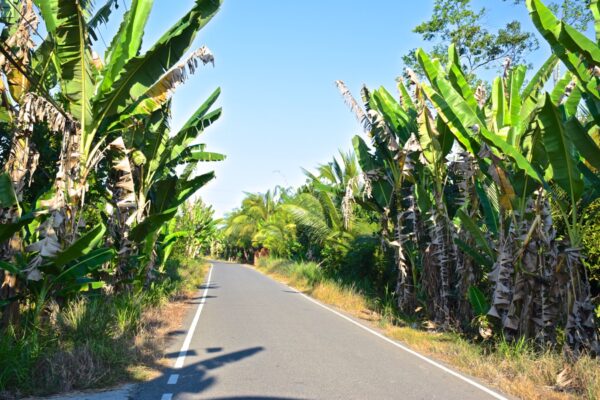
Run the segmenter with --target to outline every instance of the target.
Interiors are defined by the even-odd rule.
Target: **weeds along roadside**
[[[209,265],[201,259],[192,260],[181,257],[172,257],[168,262],[164,279],[155,282],[149,289],[134,293],[83,295],[61,307],[55,301],[49,306],[50,310],[44,318],[33,324],[33,310],[25,310],[20,330],[11,329],[0,337],[0,398],[16,398],[26,395],[43,395],[78,390],[105,387],[128,381],[149,379],[159,365],[168,326],[178,326],[185,307],[179,307],[179,313],[166,310],[178,306],[177,301],[191,296],[203,281]]]
[[[600,399],[600,371],[597,361],[586,356],[580,358],[574,364],[567,366],[563,357],[550,349],[543,351],[524,339],[514,342],[503,340],[488,344],[477,339],[455,333],[434,331],[418,325],[414,321],[401,317],[396,311],[393,295],[371,296],[356,286],[347,286],[334,279],[325,276],[317,263],[311,262],[306,263],[263,257],[256,260],[256,269],[301,291],[314,298],[373,324],[388,337],[401,341],[420,353],[450,365],[455,369],[483,380],[505,393],[524,399]]]

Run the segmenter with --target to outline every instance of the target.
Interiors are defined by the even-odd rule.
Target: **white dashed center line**
[[[173,385],[177,383],[179,376],[179,374],[171,374],[167,383],[169,385]]]

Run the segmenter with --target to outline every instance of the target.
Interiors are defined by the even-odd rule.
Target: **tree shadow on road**
[[[135,399],[160,399],[163,394],[168,393],[172,393],[175,400],[179,395],[199,395],[217,383],[218,379],[214,376],[210,376],[211,371],[221,368],[233,363],[238,362],[255,355],[265,350],[263,346],[257,346],[229,353],[219,355],[191,364],[179,369],[171,368],[167,368],[157,365],[155,367],[162,370],[162,375],[148,382],[140,383],[132,397]],[[251,400],[266,399],[273,399],[276,397],[258,396],[237,396],[232,397],[217,397],[222,400],[229,399],[247,399]],[[177,384],[166,384],[173,375],[178,375]],[[193,350],[187,352],[186,356],[195,356],[196,352]],[[214,354],[216,349],[212,348],[207,348],[206,352]],[[170,353],[165,356],[175,359],[176,353]],[[277,397],[279,400],[284,398]],[[296,400],[290,398],[287,400]]]

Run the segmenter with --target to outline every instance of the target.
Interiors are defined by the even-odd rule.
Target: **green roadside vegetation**
[[[224,155],[208,151],[197,139],[221,116],[221,109],[214,107],[221,92],[217,87],[207,99],[198,101],[197,108],[178,131],[170,129],[173,91],[204,65],[214,65],[214,56],[207,47],[191,48],[198,33],[220,9],[221,0],[194,0],[185,14],[154,43],[142,48],[147,21],[153,6],[153,0],[133,0],[119,14],[117,0],[99,2],[67,0],[1,0],[0,9],[0,398],[105,386],[142,376],[160,354],[160,341],[172,315],[161,311],[177,303],[166,303],[197,287],[203,276],[203,261],[196,260],[213,225],[211,209],[192,197],[216,175],[204,169],[207,164],[225,159]],[[112,35],[103,46],[97,40],[108,33]],[[118,14],[122,21],[104,25]]]
[[[0,337],[0,398],[18,398],[28,395],[44,395],[69,391],[108,387],[121,383],[142,380],[152,377],[159,365],[168,332],[179,329],[183,313],[173,313],[172,303],[184,300],[196,293],[208,270],[208,264],[200,259],[191,259],[182,256],[171,258],[167,264],[164,277],[148,288],[138,292],[124,293],[115,293],[108,291],[78,296],[62,306],[56,302],[50,302],[42,318],[36,318],[34,308],[23,312],[21,327],[12,327]],[[187,310],[188,306],[181,303],[177,306],[182,310]]]

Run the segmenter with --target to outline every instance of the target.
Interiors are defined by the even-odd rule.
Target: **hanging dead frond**
[[[358,175],[349,179],[346,187],[344,196],[342,200],[341,207],[344,224],[345,229],[349,229],[350,223],[353,216],[353,206],[355,202],[354,193],[357,187],[358,187],[359,175]]]
[[[582,262],[582,256],[579,248],[568,247],[563,250],[567,269],[570,277],[569,290],[573,296],[572,303],[565,328],[566,340],[570,350],[575,357],[589,351],[594,355],[600,354],[600,344],[597,330],[595,322],[595,307],[592,301],[590,287],[586,269]]]
[[[487,91],[484,85],[480,84],[476,89],[475,93],[475,97],[478,104],[480,108],[484,108],[487,101]]]
[[[109,149],[117,154],[113,160],[113,168],[117,177],[117,181],[114,185],[114,190],[113,194],[116,206],[122,214],[133,215],[135,212],[130,211],[136,207],[135,189],[131,165],[129,161],[128,152],[122,137],[120,136],[108,145]],[[128,218],[123,223],[130,225],[133,221]]]
[[[573,77],[573,78],[566,86],[563,93],[561,95],[559,101],[559,105],[561,105],[565,103],[577,85],[577,81],[578,82],[576,77]]]
[[[397,239],[390,244],[394,246],[396,251],[395,256],[398,269],[398,274],[395,292],[399,309],[406,313],[412,313],[417,304],[414,276],[416,266],[413,264],[413,260],[408,257],[412,249],[418,248],[418,238],[419,224],[417,216],[417,210],[414,195],[414,185],[410,185],[401,191],[400,199],[399,203],[404,204],[406,208],[402,211],[398,209],[395,223],[396,227],[395,233]]]
[[[373,109],[368,109],[367,113],[371,122],[371,129],[370,133],[375,141],[380,142],[385,144],[388,149],[393,153],[397,153],[400,148],[395,134],[389,127],[383,116],[377,111]]]
[[[177,87],[184,83],[189,77],[195,73],[199,66],[200,62],[204,65],[211,63],[214,67],[214,57],[211,51],[205,45],[195,51],[186,59],[174,66],[146,91],[139,101],[139,103],[136,107],[137,112],[151,113],[161,108],[172,95]]]
[[[367,133],[371,130],[371,122],[369,118],[362,108],[358,103],[349,90],[343,81],[337,80],[335,83],[343,98],[346,104],[348,105],[358,121]]]
[[[397,305],[403,312],[412,313],[417,304],[414,277],[416,271],[413,259],[409,254],[418,247],[417,238],[418,229],[417,212],[415,197],[414,173],[416,162],[421,153],[421,147],[415,135],[411,135],[397,155],[401,175],[403,183],[398,187],[395,196],[395,212],[394,231],[396,240],[390,243],[395,247],[395,259],[398,271],[395,293],[397,297]]]
[[[420,81],[418,78],[418,77],[414,71],[410,68],[406,68],[405,71],[405,73],[409,80],[409,84],[412,85],[418,86],[420,85]]]
[[[120,135],[108,145],[108,152],[112,160],[112,170],[109,176],[108,188],[112,195],[112,203],[115,207],[110,207],[110,215],[108,231],[110,232],[112,243],[117,249],[117,255],[116,278],[116,282],[127,280],[130,276],[129,263],[132,255],[135,250],[135,244],[130,241],[129,234],[131,227],[136,220],[138,199],[136,198],[132,167],[129,158],[129,151],[126,147],[123,139]]]
[[[515,268],[513,292],[507,315],[503,323],[504,328],[511,331],[507,333],[510,338],[517,333],[522,336],[529,337],[535,337],[542,331],[541,309],[542,309],[539,285],[540,281],[538,277],[541,259],[540,255],[543,250],[543,244],[539,239],[541,219],[535,198],[529,198],[523,213],[514,213],[513,223],[516,232],[515,251],[513,261]]]
[[[98,71],[102,71],[103,67],[104,69],[104,64],[101,58],[97,52],[96,51],[92,51],[92,57],[91,62],[92,64]]]
[[[72,118],[56,108],[43,97],[29,91],[24,97],[21,105],[19,109],[18,120],[18,124],[21,129],[32,130],[35,123],[46,123],[51,131],[59,133],[71,132],[78,128],[78,123]]]
[[[404,145],[402,149],[400,157],[398,157],[401,168],[401,173],[406,177],[412,177],[415,165],[415,160],[413,160],[413,155],[417,154],[421,155],[421,147],[419,142],[415,134],[411,132],[411,135]]]
[[[560,314],[566,314],[566,295],[565,291],[568,278],[565,269],[559,266],[559,250],[557,238],[557,233],[553,223],[552,214],[549,201],[543,190],[539,189],[539,194],[538,207],[540,216],[542,221],[540,229],[540,240],[543,244],[543,251],[541,263],[541,269],[542,283],[540,292],[541,304],[541,329],[540,336],[542,343],[556,343],[556,331],[555,327],[558,323]]]
[[[507,79],[510,71],[511,70],[512,60],[510,57],[505,57],[504,61],[503,62],[503,78],[506,79]]]
[[[37,240],[26,247],[26,251],[36,253],[29,262],[27,270],[27,279],[32,280],[39,280],[42,276],[38,267],[44,263],[44,259],[50,258],[56,256],[62,249],[61,243],[59,239],[59,235],[64,218],[60,212],[52,212],[46,219],[36,230]]]
[[[458,195],[456,201],[456,206],[461,207],[468,204],[469,200],[474,197],[473,188],[473,180],[478,171],[478,166],[477,161],[473,155],[461,148],[448,163],[448,172],[452,174],[453,182],[455,183],[458,190]]]
[[[513,276],[514,272],[513,257],[514,229],[506,234],[501,230],[497,251],[498,255],[490,273],[488,275],[488,279],[494,284],[491,307],[487,314],[492,317],[500,319],[504,326],[513,294]]]
[[[363,201],[366,197],[366,199],[371,199],[372,197],[372,192],[373,188],[372,187],[372,183],[370,175],[366,172],[362,172],[362,178],[364,183],[363,188]]]

